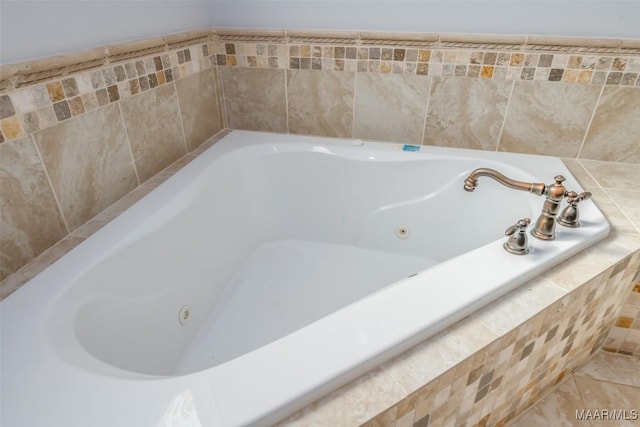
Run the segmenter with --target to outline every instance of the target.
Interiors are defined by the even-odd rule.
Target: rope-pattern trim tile
[[[117,54],[107,56],[109,62],[117,62],[148,55],[155,53],[163,52],[167,50],[166,44],[160,44],[158,45],[149,47],[142,49],[134,50]]]
[[[275,36],[271,36],[265,35],[266,36],[242,35],[216,35],[213,40],[214,42],[217,39],[221,41],[226,41],[249,42],[263,42],[282,43],[286,43],[287,40],[286,37]]]

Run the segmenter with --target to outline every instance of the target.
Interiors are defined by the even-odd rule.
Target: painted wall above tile
[[[89,49],[102,45],[209,27],[212,4],[208,1],[200,0],[181,1],[177,0],[153,0],[137,1],[115,0],[85,1],[62,0],[44,1],[3,0],[0,6],[0,64],[7,64],[85,49]]]
[[[211,11],[211,25],[218,27],[237,28],[288,28],[425,32],[456,32],[494,34],[529,34],[592,37],[613,37],[640,38],[640,32],[635,19],[640,15],[640,4],[627,1],[588,1],[584,2],[524,0],[513,2],[478,0],[447,1],[443,0],[418,1],[370,0],[353,1],[319,0],[294,0],[288,1],[266,0],[213,0]]]

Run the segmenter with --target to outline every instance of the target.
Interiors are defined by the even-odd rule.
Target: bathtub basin
[[[250,132],[234,131],[0,304],[2,319],[2,402],[0,415],[3,426],[127,426],[193,425],[212,426],[269,425],[390,358],[397,355],[609,234],[609,224],[591,200],[581,203],[581,228],[558,227],[555,241],[529,240],[531,251],[526,257],[509,254],[502,247],[505,229],[524,216],[536,220],[544,198],[504,187],[483,177],[475,193],[464,192],[462,183],[471,170],[489,166],[517,180],[551,183],[555,175],[564,174],[567,189],[583,191],[561,160],[547,157]]]

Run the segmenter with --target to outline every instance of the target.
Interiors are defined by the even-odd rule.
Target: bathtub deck
[[[287,240],[267,243],[256,248],[226,287],[225,294],[203,328],[193,341],[176,368],[177,373],[192,372],[225,362],[275,340],[400,279],[433,265],[437,262],[428,258],[342,245],[300,240]]]

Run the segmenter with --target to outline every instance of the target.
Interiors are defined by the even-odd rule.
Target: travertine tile
[[[38,274],[51,265],[86,239],[78,236],[67,235],[35,258],[22,268],[0,283],[0,300],[4,299]]]
[[[595,179],[599,185],[605,188],[635,190],[640,190],[640,163],[636,164],[628,163],[618,163],[598,161],[588,160],[580,160],[580,162],[585,168]],[[636,148],[640,150],[640,146]]]
[[[68,232],[55,200],[54,195],[45,175],[45,171],[31,137],[0,143],[0,280],[4,279],[65,236]]]
[[[222,122],[220,112],[218,108],[217,97],[213,69],[209,69],[200,73],[175,81],[180,110],[187,146],[190,151],[194,149],[216,133],[222,128]]]
[[[144,186],[153,189],[155,188],[171,177],[177,172],[197,157],[193,154],[189,153],[170,165],[166,168],[161,171],[148,180],[144,182],[142,186]]]
[[[7,95],[0,95],[0,119],[4,119],[13,116],[16,112],[11,98]]]
[[[34,136],[69,228],[73,230],[136,187],[138,183],[136,177],[124,128],[117,105],[114,104],[85,114],[52,128],[38,132]]]
[[[540,277],[549,280],[566,291],[571,291],[582,285],[589,280],[613,265],[619,260],[627,256],[631,251],[618,245],[614,241],[614,236],[610,236],[605,239],[584,250],[566,261],[564,261],[541,275]]]
[[[612,197],[615,202],[635,226],[640,229],[640,191],[628,190],[607,189],[607,193]]]
[[[186,153],[185,141],[181,126],[177,98],[173,85],[167,85],[153,90],[121,101],[120,105],[140,182],[145,181]]]
[[[354,137],[385,141],[390,141],[415,144],[422,144],[422,132],[429,95],[430,78],[414,75],[362,73],[357,76],[356,87]]]
[[[602,189],[594,188],[588,189],[592,194],[592,200],[595,204],[602,212],[611,225],[616,231],[624,233],[637,233],[636,228],[626,215],[619,208],[609,194]]]
[[[220,71],[220,75],[224,89],[224,103],[230,128],[239,129],[258,130],[276,132],[287,132],[286,115],[285,84],[285,71],[277,69],[245,69],[224,67]]]
[[[513,83],[508,81],[477,79],[443,78],[434,78],[430,92],[427,117],[423,144],[431,145],[491,150],[496,150],[506,110],[511,88]]]
[[[640,88],[635,87],[616,87],[608,86],[604,88],[582,150],[579,156],[585,159],[640,163],[640,152],[637,137],[640,133]]]
[[[223,129],[214,135],[189,154],[194,156],[198,156],[203,153],[210,148],[217,142],[227,135],[232,132],[230,129]]]
[[[578,409],[585,409],[584,405],[577,387],[572,376],[563,382],[554,392],[544,398],[512,424],[509,427],[548,427],[549,425],[585,427],[591,425],[587,422],[575,420],[575,411]],[[550,424],[552,419],[554,424]]]
[[[598,185],[596,182],[582,165],[579,160],[575,159],[563,158],[562,160],[565,165],[583,188],[588,189],[594,187]]]
[[[390,374],[381,369],[377,368],[357,379],[348,385],[338,389],[287,419],[275,425],[293,427],[359,425],[376,415],[379,407],[389,407],[405,396],[405,392]],[[360,385],[357,387],[351,387],[354,383]]]
[[[594,356],[586,365],[576,371],[573,375],[619,384],[640,387],[640,359],[633,357],[609,353],[605,351],[599,351]]]
[[[571,157],[576,158],[599,94],[600,88],[591,86],[562,83],[550,84],[546,82],[536,81],[532,82],[515,82],[498,150],[503,151]]]
[[[565,295],[566,291],[546,280],[539,278],[533,280],[525,285],[517,288],[493,302],[486,307],[471,315],[481,321],[497,334],[505,334],[543,310],[551,304]],[[503,312],[510,312],[511,316],[504,316]]]
[[[321,71],[311,70],[287,70],[287,87],[289,132],[293,133],[337,137],[351,137],[354,97],[355,73],[351,72]]]
[[[636,232],[622,232],[614,229],[611,234],[615,236],[616,242],[619,245],[631,251],[636,251],[640,250],[640,235]],[[640,297],[638,297],[639,303],[638,305],[640,306]],[[638,337],[638,342],[640,345],[640,337]],[[638,325],[640,330],[640,322]]]
[[[419,389],[429,382],[437,379],[441,374],[464,360],[467,356],[466,349],[462,348],[451,343],[445,339],[446,332],[442,332],[395,358],[382,365],[391,372],[395,379],[408,393]]]
[[[0,128],[3,134],[6,139],[15,139],[24,136],[24,132],[18,117],[14,115],[6,119],[0,121]]]
[[[467,317],[454,326],[439,333],[412,349],[384,364],[400,385],[409,393],[416,391],[425,384],[435,379],[444,372],[460,363],[470,354],[482,347],[486,342],[497,338],[497,334],[482,323],[477,321],[474,317]]]
[[[113,204],[70,233],[73,236],[87,238],[111,221],[153,190],[154,189],[145,185],[140,185]]]

